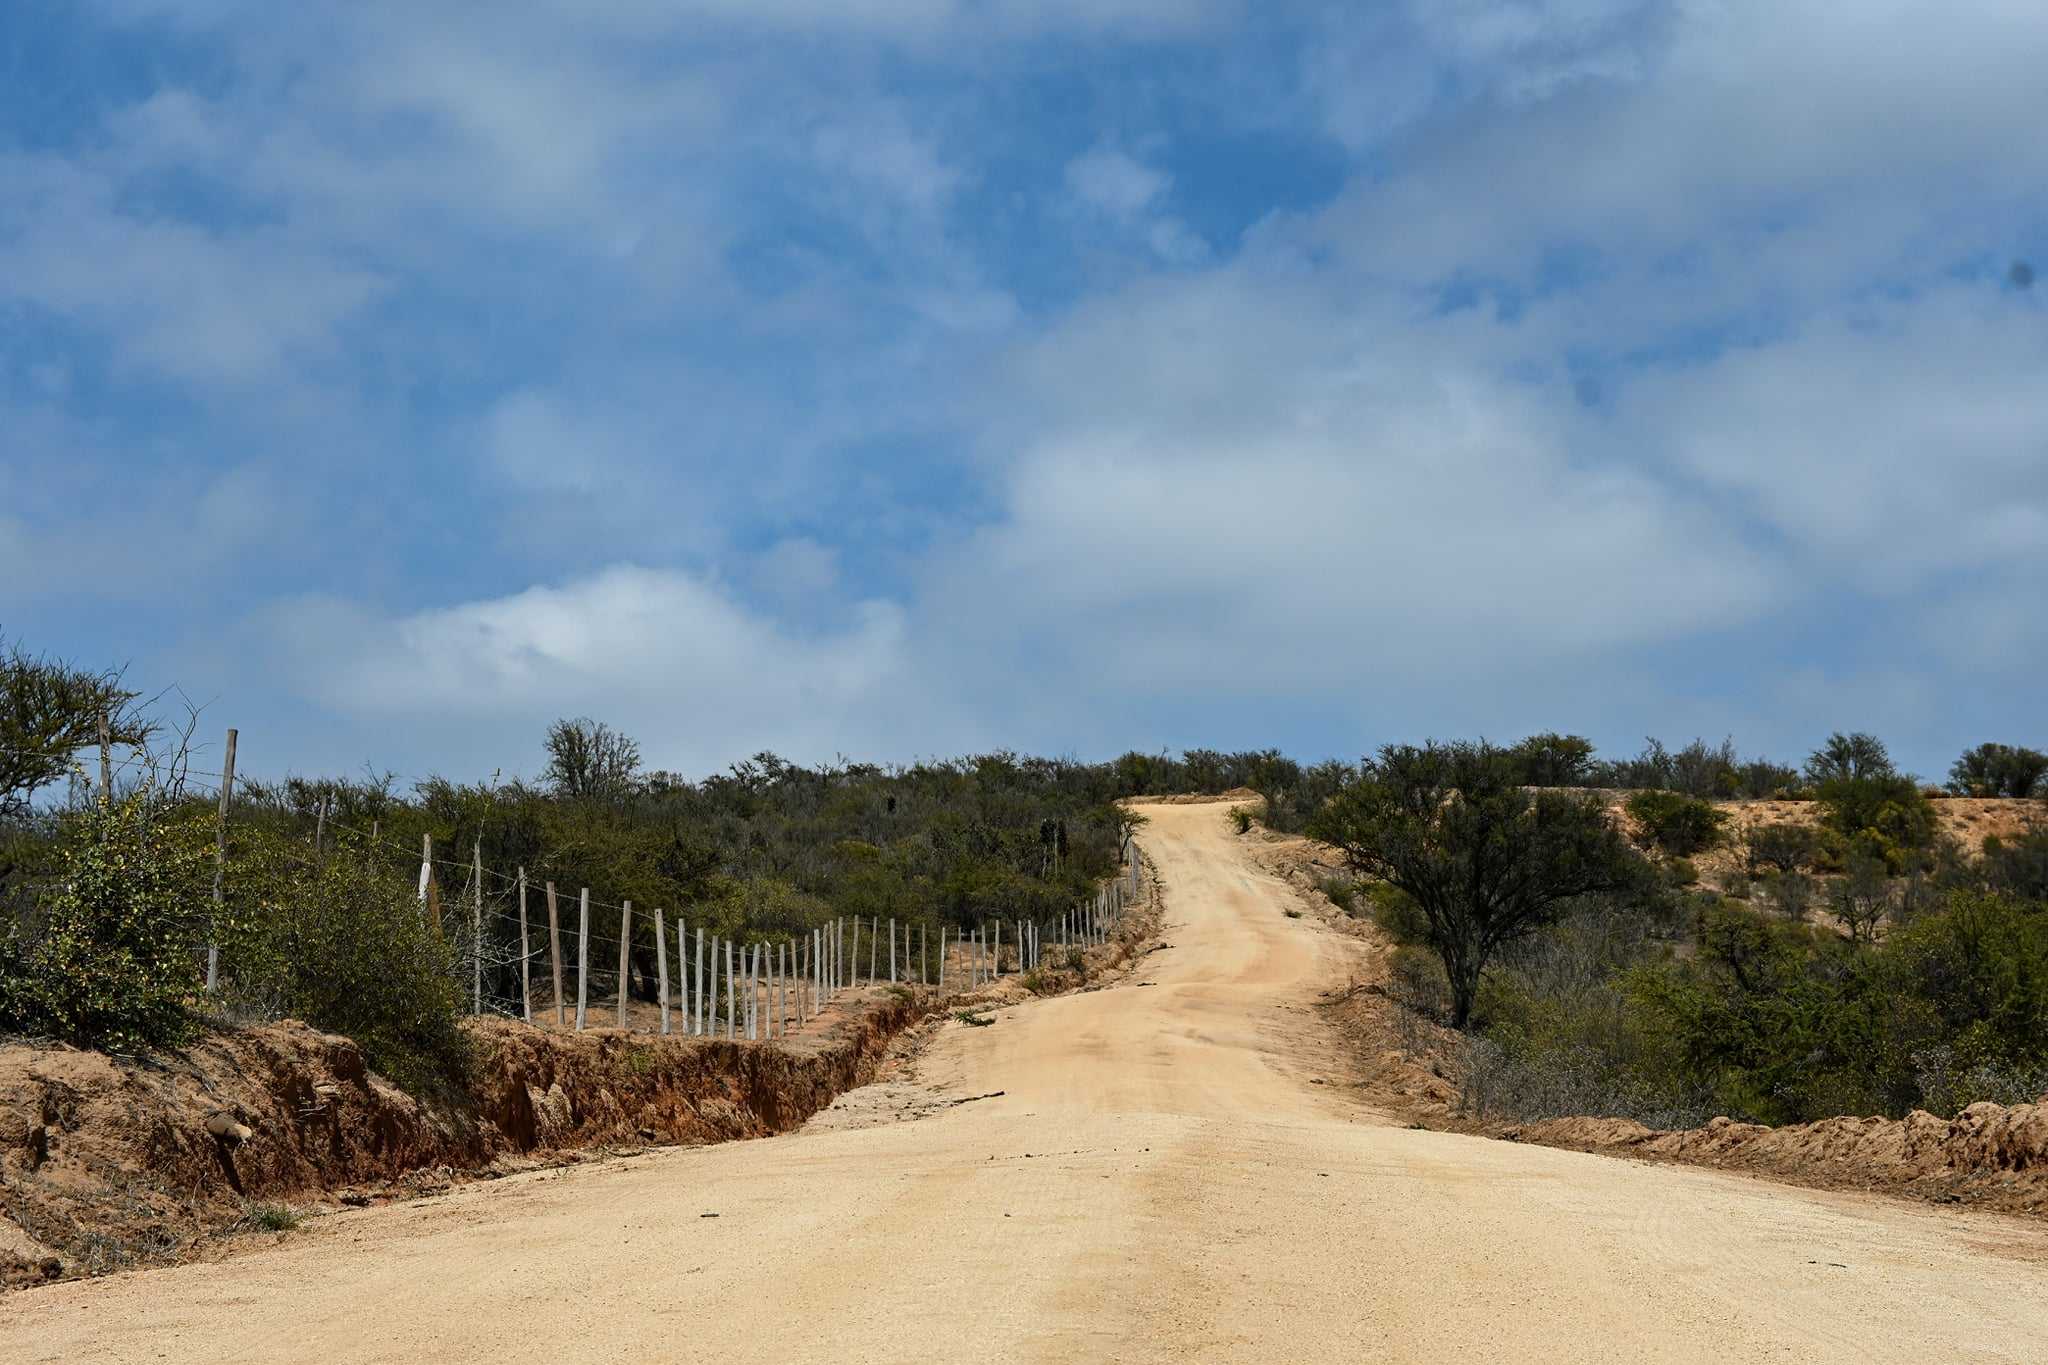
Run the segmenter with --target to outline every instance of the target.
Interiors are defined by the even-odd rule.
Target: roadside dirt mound
[[[0,1045],[0,1285],[186,1259],[223,1233],[257,1225],[261,1204],[333,1197],[356,1204],[430,1190],[472,1173],[499,1174],[582,1149],[614,1145],[703,1143],[787,1131],[872,1074],[893,1036],[937,1008],[935,1002],[903,991],[868,1001],[821,1037],[755,1044],[597,1030],[576,1034],[544,1032],[501,1020],[474,1025],[479,1057],[469,1092],[430,1106],[370,1071],[353,1041],[291,1021],[212,1036],[181,1053],[128,1059],[58,1046]]]
[[[1250,788],[1237,788],[1220,794],[1186,793],[1125,798],[1120,804],[1131,805],[1149,804],[1156,805],[1186,805],[1220,803],[1245,804],[1261,808],[1265,800],[1258,792]]]
[[[2010,1107],[1989,1103],[1973,1104],[1952,1121],[1917,1111],[1902,1119],[1841,1117],[1776,1129],[1719,1118],[1700,1129],[1659,1132],[1625,1120],[1568,1118],[1490,1130],[1503,1139],[1751,1171],[1827,1188],[1904,1192],[1945,1201],[1964,1201],[2017,1212],[2048,1212],[2048,1095],[2040,1103]]]

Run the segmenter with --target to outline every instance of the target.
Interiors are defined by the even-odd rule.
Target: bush
[[[1751,871],[1769,867],[1783,874],[1807,870],[1815,864],[1820,852],[1820,835],[1810,827],[1785,823],[1758,825],[1749,830],[1745,838],[1746,861]]]
[[[1253,816],[1251,811],[1243,806],[1233,806],[1228,813],[1235,827],[1236,832],[1241,835],[1248,833],[1253,825]]]
[[[465,987],[458,977],[458,952],[420,910],[413,886],[346,848],[337,851],[315,870],[283,857],[283,851],[261,842],[240,873],[245,882],[262,878],[249,912],[243,915],[224,954],[227,1005],[271,1017],[292,1016],[356,1040],[370,1065],[410,1091],[432,1091],[460,1077],[470,1054],[458,1024],[465,1005]]]
[[[2022,899],[2048,900],[2048,828],[2030,830],[2010,841],[1986,838],[1983,848],[1983,872],[1990,887]]]
[[[1669,855],[1682,858],[1714,847],[1721,840],[1721,830],[1728,817],[1708,801],[1669,791],[1640,791],[1631,796],[1626,803],[1627,813],[1640,829],[1639,842],[1657,847]]]
[[[114,803],[103,798],[62,821],[59,888],[43,900],[26,930],[17,929],[0,956],[0,1022],[12,1030],[52,1035],[85,1047],[127,1052],[184,1042],[193,1029],[185,1004],[203,985],[197,951],[203,942],[207,856],[204,836],[188,824],[151,808],[147,792]]]
[[[1358,903],[1359,885],[1354,879],[1340,875],[1325,875],[1317,879],[1318,889],[1335,905],[1347,915],[1355,915],[1359,913]]]

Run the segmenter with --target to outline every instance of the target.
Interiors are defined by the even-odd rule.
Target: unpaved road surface
[[[1312,1009],[1317,992],[1343,979],[1355,945],[1284,913],[1295,893],[1244,862],[1219,806],[1156,805],[1141,840],[1166,886],[1166,947],[1112,989],[1004,1008],[988,1029],[947,1024],[922,1062],[922,1080],[957,1096],[1006,1092],[910,1122],[834,1128],[470,1185],[439,1199],[327,1217],[269,1247],[230,1260],[25,1291],[0,1300],[0,1361],[249,1361],[1207,1361],[2041,1361],[2048,1358],[2048,1265],[2038,1224],[1402,1128],[1346,1097],[1340,1053]]]

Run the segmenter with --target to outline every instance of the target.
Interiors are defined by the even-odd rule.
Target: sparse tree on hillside
[[[1950,791],[1966,796],[2027,798],[2043,791],[2043,778],[2048,776],[2048,755],[2031,749],[1996,743],[1985,743],[1965,752],[1950,769]]]
[[[559,720],[550,727],[546,742],[549,760],[542,776],[557,795],[577,800],[618,800],[632,794],[640,764],[640,752],[636,741],[604,724],[585,718]]]
[[[1817,786],[1839,781],[1854,781],[1893,776],[1895,771],[1884,744],[1874,736],[1864,733],[1845,734],[1837,732],[1809,756],[1806,767],[1807,778]]]
[[[1522,785],[1520,766],[1512,753],[1484,744],[1429,744],[1422,747],[1386,745],[1364,768],[1362,779],[1335,796],[1312,823],[1310,832],[1344,849],[1354,869],[1388,882],[1409,895],[1429,922],[1429,942],[1441,957],[1452,992],[1452,1024],[1467,1027],[1483,973],[1496,950],[1558,920],[1576,899],[1639,885],[1645,866],[1607,817],[1598,798],[1557,792],[1531,792]]]
[[[0,814],[22,811],[38,790],[62,778],[76,752],[98,743],[101,716],[110,721],[112,743],[128,746],[146,743],[153,730],[134,710],[139,694],[123,686],[121,672],[80,669],[50,657],[29,655],[18,643],[9,648],[0,636]]]

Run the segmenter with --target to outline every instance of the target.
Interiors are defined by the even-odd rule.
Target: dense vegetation
[[[1354,790],[1327,809],[1316,830],[1351,851],[1355,868],[1385,879],[1370,897],[1342,890],[1397,938],[1396,987],[1404,1006],[1466,1030],[1466,1102],[1476,1110],[1522,1118],[1585,1114],[1623,1115],[1660,1127],[1697,1123],[1719,1113],[1776,1124],[1845,1113],[1901,1114],[1918,1107],[1949,1115],[1974,1100],[2028,1101],[2048,1092],[2048,826],[2009,840],[1989,839],[1977,857],[1941,839],[1928,797],[1869,735],[1834,735],[1811,755],[1799,780],[1819,816],[1815,823],[1754,825],[1739,850],[1741,871],[1719,889],[1700,889],[1687,857],[1724,841],[1722,812],[1671,789],[1638,792],[1625,802],[1643,845],[1664,854],[1661,876],[1640,876],[1547,905],[1532,928],[1494,936],[1485,971],[1471,982],[1469,936],[1428,900],[1442,888],[1409,869],[1417,839],[1426,840],[1423,868],[1474,869],[1453,883],[1468,919],[1499,915],[1516,893],[1558,882],[1558,848],[1585,836],[1580,812],[1526,794],[1510,811],[1522,834],[1487,816],[1504,802],[1499,769],[1525,763],[1526,750],[1459,745],[1452,780],[1430,787],[1401,781],[1412,754],[1387,750]],[[1602,847],[1567,859],[1581,871],[1616,856]]]

